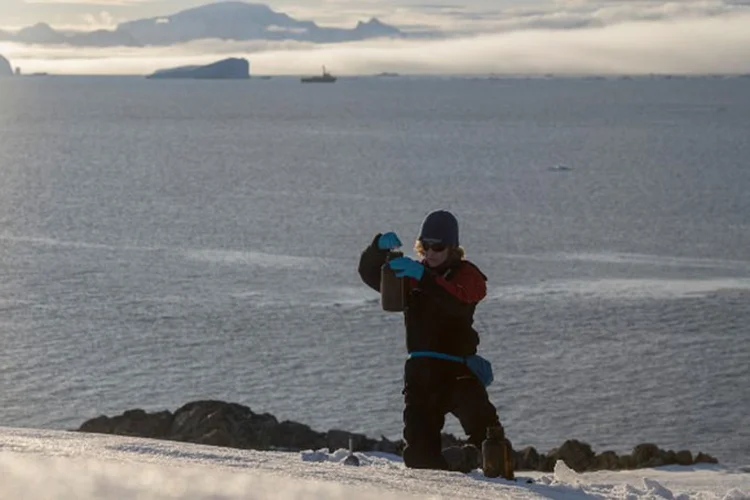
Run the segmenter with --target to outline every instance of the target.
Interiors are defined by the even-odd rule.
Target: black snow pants
[[[403,414],[404,426],[403,436],[406,444],[403,454],[404,463],[407,467],[445,470],[449,467],[442,455],[441,436],[446,414],[450,413],[457,417],[468,438],[468,442],[480,448],[488,426],[495,426],[500,424],[496,409],[489,400],[486,389],[464,364],[452,361],[430,358],[413,358],[406,361],[403,392],[405,405]]]

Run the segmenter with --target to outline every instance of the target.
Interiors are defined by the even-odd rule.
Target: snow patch
[[[535,472],[524,472],[534,483],[485,478],[480,471],[466,473],[407,469],[399,457],[377,452],[355,453],[361,463],[359,467],[342,465],[348,450],[310,450],[299,452],[255,451],[131,437],[49,430],[0,428],[0,498],[28,498],[50,500],[112,500],[124,498],[147,500],[214,500],[296,499],[321,500],[353,499],[374,500],[438,499],[463,500],[483,498],[523,500],[553,499],[566,500],[614,499],[623,500],[750,500],[750,474],[716,465],[701,467],[676,467],[629,471],[601,471],[590,473],[575,473],[561,461],[556,464],[552,475]]]
[[[648,494],[667,499],[674,500],[675,498],[672,492],[668,489],[661,485],[658,481],[644,477],[643,481],[646,491]]]

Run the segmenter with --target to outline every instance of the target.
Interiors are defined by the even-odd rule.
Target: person
[[[472,370],[466,360],[476,361],[486,371],[488,362],[476,355],[480,337],[473,327],[475,307],[486,295],[486,277],[477,266],[466,259],[464,249],[459,244],[459,231],[457,218],[445,209],[428,213],[422,224],[414,247],[421,260],[402,257],[387,260],[388,251],[401,247],[401,241],[394,232],[378,233],[361,255],[358,270],[363,282],[375,290],[380,291],[381,268],[387,261],[398,277],[407,279],[404,315],[405,321],[407,358],[404,369],[404,385],[403,436],[406,445],[402,453],[406,467],[446,470],[452,470],[442,453],[441,437],[446,415],[450,413],[457,417],[468,438],[468,443],[480,448],[488,427],[501,426],[496,409],[490,401],[485,385],[492,381],[486,372]]]

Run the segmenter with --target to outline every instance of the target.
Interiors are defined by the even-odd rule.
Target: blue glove
[[[388,263],[390,268],[396,271],[396,277],[408,277],[416,279],[417,281],[421,280],[425,270],[424,265],[408,257],[399,257],[389,261]]]
[[[389,250],[397,248],[402,246],[402,243],[394,232],[388,232],[381,235],[378,240],[378,248],[382,250]]]

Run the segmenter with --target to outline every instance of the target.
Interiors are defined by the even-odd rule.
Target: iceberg
[[[0,56],[0,77],[7,76],[13,76],[13,71],[10,63],[6,58],[1,55]]]
[[[243,58],[229,58],[217,62],[202,66],[184,66],[175,68],[159,70],[146,77],[151,79],[247,79],[250,77],[249,70],[249,62]]]

